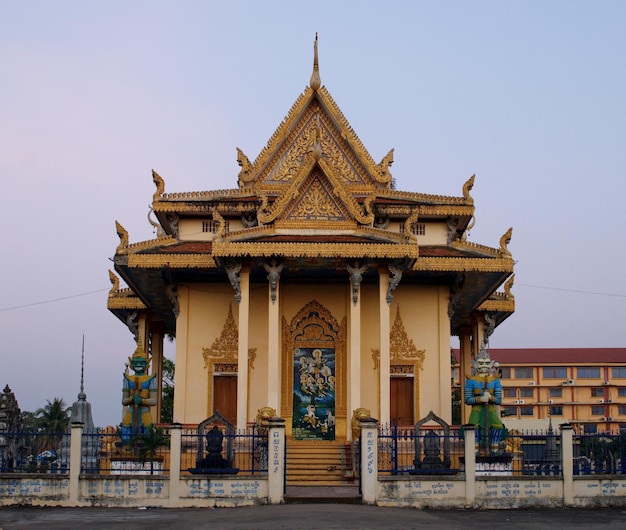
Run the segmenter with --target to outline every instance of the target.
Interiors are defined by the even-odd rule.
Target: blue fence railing
[[[605,432],[601,434],[575,434],[573,447],[574,457],[574,475],[603,474],[626,474],[626,432],[620,432]]]
[[[69,433],[53,434],[46,433],[39,431],[0,431],[0,472],[41,473],[67,473],[69,469],[69,443],[70,437]]]

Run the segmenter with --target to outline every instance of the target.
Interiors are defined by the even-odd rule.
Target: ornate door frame
[[[346,417],[346,349],[347,325],[345,317],[340,325],[331,312],[316,300],[312,300],[303,307],[292,319],[289,324],[284,316],[282,322],[282,356],[281,369],[282,373],[281,398],[281,415],[286,421],[286,428],[288,436],[292,434],[291,429],[293,414],[293,375],[294,371],[293,362],[293,352],[295,348],[335,348],[336,376],[335,413],[337,425],[336,433],[338,438],[345,435]]]

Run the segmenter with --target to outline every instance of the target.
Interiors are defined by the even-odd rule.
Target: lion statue
[[[357,440],[360,434],[361,428],[360,420],[366,418],[371,417],[370,409],[365,408],[361,407],[354,410],[352,417],[352,439],[353,441]]]
[[[276,416],[276,410],[273,408],[268,406],[258,409],[256,418],[256,422],[259,432],[263,432],[267,431],[270,419]]]

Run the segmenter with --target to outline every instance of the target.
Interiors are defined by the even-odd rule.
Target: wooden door
[[[413,401],[414,403],[414,388],[413,390],[414,380],[412,377],[392,377],[390,380],[390,395],[391,421],[393,425],[404,426],[410,426],[414,424]]]
[[[213,394],[213,413],[217,411],[235,426],[237,425],[237,375],[221,375],[214,377]]]

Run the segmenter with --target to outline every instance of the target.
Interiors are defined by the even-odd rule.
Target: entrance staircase
[[[321,442],[287,441],[286,475],[286,486],[285,503],[340,503],[361,504],[361,497],[358,491],[358,478],[352,469],[352,459],[349,445],[338,442]]]
[[[287,448],[286,477],[287,486],[344,486],[357,484],[351,461],[350,446],[338,441],[311,442],[301,441],[287,441]]]

